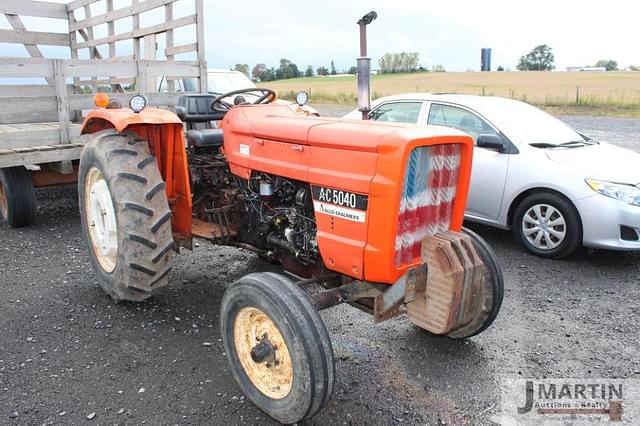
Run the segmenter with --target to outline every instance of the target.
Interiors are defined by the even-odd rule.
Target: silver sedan
[[[504,229],[512,229],[517,240],[533,254],[551,258],[565,257],[581,246],[618,250],[640,251],[640,154],[589,138],[544,111],[525,103],[503,98],[466,95],[416,93],[382,98],[374,102],[370,116],[373,120],[447,126],[462,130],[474,137],[475,145],[470,193],[465,215],[466,219]],[[355,110],[343,118],[357,119],[361,114]]]

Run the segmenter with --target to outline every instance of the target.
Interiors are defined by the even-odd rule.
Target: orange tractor
[[[120,108],[104,96],[96,102],[101,106],[88,114],[81,132],[93,135],[84,148],[79,168],[79,195],[83,233],[101,286],[115,300],[143,301],[168,283],[173,253],[183,247],[190,248],[194,237],[206,238],[215,243],[246,248],[282,265],[283,274],[250,273],[227,288],[221,304],[221,335],[233,375],[249,399],[269,415],[282,423],[293,423],[311,417],[325,405],[331,396],[335,373],[332,344],[318,311],[343,303],[351,304],[381,321],[406,313],[409,321],[434,334],[460,339],[480,333],[494,321],[503,299],[503,276],[491,248],[477,235],[461,228],[470,179],[473,145],[470,135],[444,128],[322,118],[298,106],[275,104],[276,94],[269,89],[249,89],[222,95],[186,95],[181,98],[175,112],[145,108],[145,99],[135,95],[128,108]],[[219,120],[219,128],[208,125]]]

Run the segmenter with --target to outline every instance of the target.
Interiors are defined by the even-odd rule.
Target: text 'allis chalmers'
[[[82,154],[79,173],[79,194],[83,232],[100,285],[115,300],[143,301],[168,283],[172,252],[191,247],[193,236],[247,249],[282,265],[284,274],[251,273],[229,286],[221,303],[221,334],[233,375],[249,399],[270,416],[283,423],[293,423],[312,417],[330,400],[335,374],[332,344],[318,311],[343,303],[349,303],[383,321],[405,312],[412,323],[432,333],[460,339],[480,333],[496,319],[503,297],[503,278],[493,251],[478,235],[462,228],[472,161],[472,140],[469,135],[447,128],[321,118],[309,107],[278,102],[272,90],[251,88],[220,95],[182,95],[175,112],[146,107],[145,99],[137,95],[126,109],[102,95],[86,119],[81,132],[92,135]]]

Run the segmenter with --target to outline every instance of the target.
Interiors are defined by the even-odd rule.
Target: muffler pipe
[[[366,29],[367,25],[377,18],[377,12],[371,11],[360,19],[357,23],[360,29],[360,56],[357,60],[357,84],[358,110],[362,112],[362,120],[368,120],[371,106],[371,59],[367,55],[367,46]]]

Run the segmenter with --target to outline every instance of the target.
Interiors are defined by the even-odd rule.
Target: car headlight
[[[604,195],[627,203],[636,206],[640,206],[640,187],[628,184],[623,184],[615,183],[593,179],[586,179],[585,181],[592,190]]]

